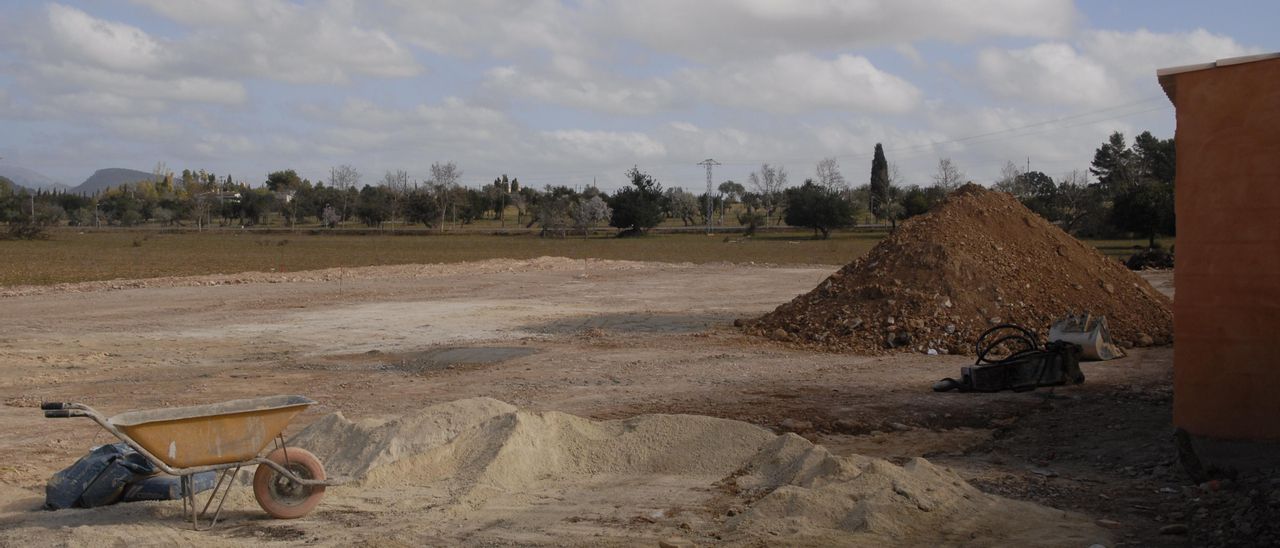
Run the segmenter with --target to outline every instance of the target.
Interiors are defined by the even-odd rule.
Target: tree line
[[[88,195],[63,192],[27,191],[0,177],[0,221],[9,224],[10,234],[39,233],[44,226],[136,226],[144,223],[202,228],[213,226],[297,226],[393,228],[414,225],[441,229],[486,219],[528,228],[538,227],[544,236],[562,236],[610,226],[621,236],[639,235],[667,220],[689,226],[738,224],[749,234],[761,227],[786,225],[812,229],[816,237],[828,238],[832,231],[868,221],[896,227],[897,222],[928,211],[967,180],[953,160],[941,158],[929,185],[906,184],[879,144],[875,145],[868,182],[854,187],[843,174],[835,157],[821,160],[814,168],[815,175],[794,186],[785,167],[765,163],[748,175],[746,184],[724,180],[712,194],[689,192],[678,186],[667,188],[637,166],[625,173],[626,186],[610,194],[591,185],[581,190],[557,184],[535,189],[505,175],[477,187],[462,185],[463,172],[452,162],[433,162],[426,180],[411,180],[405,170],[386,171],[379,180],[369,181],[349,164],[332,167],[327,180],[313,182],[288,169],[270,173],[256,186],[201,170],[172,173],[159,163],[151,178]],[[1041,171],[1022,170],[1009,161],[993,188],[1011,193],[1036,213],[1081,237],[1114,237],[1137,233],[1154,243],[1157,234],[1173,234],[1174,142],[1143,132],[1130,145],[1118,131],[1097,149],[1088,171],[1072,171],[1055,180]]]

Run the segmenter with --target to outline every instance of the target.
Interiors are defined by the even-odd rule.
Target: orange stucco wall
[[[1194,435],[1225,439],[1280,440],[1280,58],[1175,74],[1174,101],[1177,110],[1176,257],[1174,423]]]

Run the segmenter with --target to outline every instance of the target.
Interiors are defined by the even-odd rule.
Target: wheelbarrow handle
[[[43,410],[56,410],[65,409],[69,406],[67,403],[59,402],[43,402],[40,407]]]
[[[57,409],[55,410],[48,410],[44,411],[45,418],[65,418],[83,416],[83,414],[77,410],[69,409]]]

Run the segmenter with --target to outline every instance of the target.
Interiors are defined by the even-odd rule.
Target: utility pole
[[[712,207],[713,200],[712,196],[713,188],[713,178],[712,174],[713,166],[722,165],[721,163],[709,158],[697,164],[705,166],[706,170],[706,196],[707,200],[706,223],[707,235],[712,233]]]

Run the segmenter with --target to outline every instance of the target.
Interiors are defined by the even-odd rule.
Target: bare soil
[[[91,510],[39,512],[46,478],[110,436],[87,420],[47,421],[37,410],[40,401],[80,401],[108,413],[264,395],[299,392],[321,402],[294,422],[291,433],[337,410],[352,419],[401,416],[435,404],[473,397],[491,397],[531,412],[558,411],[600,421],[651,413],[688,413],[743,421],[778,431],[792,430],[838,455],[866,455],[904,464],[921,455],[984,491],[1082,514],[1111,535],[1109,545],[1182,546],[1185,536],[1158,534],[1162,526],[1181,522],[1186,479],[1176,465],[1170,427],[1172,347],[1135,348],[1126,359],[1083,365],[1088,381],[1080,386],[1023,394],[936,394],[928,387],[972,358],[915,354],[870,356],[810,351],[743,334],[732,326],[733,319],[758,316],[818,285],[835,268],[672,264],[542,258],[432,266],[392,266],[342,270],[338,275],[264,274],[174,279],[163,283],[105,283],[13,291],[0,301],[0,529],[47,532],[0,538],[0,544],[92,544],[113,538],[151,544],[596,544],[651,544],[678,535],[713,544],[732,509],[689,496],[688,487],[671,478],[616,484],[601,490],[567,489],[546,499],[513,499],[469,515],[428,519],[440,493],[333,487],[318,511],[300,521],[268,521],[241,488],[225,525],[212,532],[190,533],[178,520],[179,503],[138,503]],[[936,542],[947,544],[983,543],[991,523],[973,523],[968,538],[952,530]],[[611,507],[611,495],[648,500],[645,510]],[[768,544],[768,531],[760,537],[724,537],[725,542]],[[533,528],[528,523],[557,523],[553,528]]]

